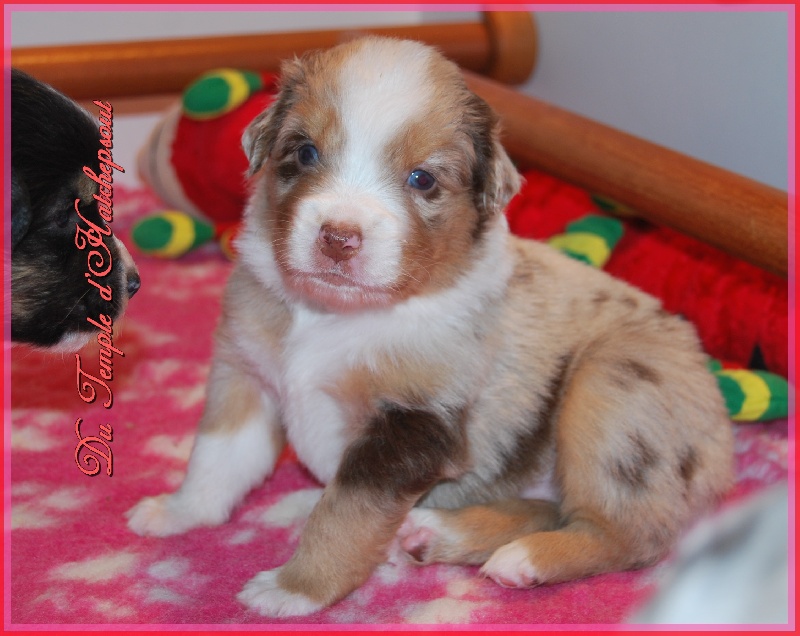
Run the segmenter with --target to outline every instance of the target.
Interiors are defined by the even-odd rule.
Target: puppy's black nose
[[[128,297],[131,298],[134,296],[139,289],[141,285],[141,280],[138,272],[133,272],[128,274],[127,279],[127,287]]]

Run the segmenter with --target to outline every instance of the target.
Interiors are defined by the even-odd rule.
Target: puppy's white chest
[[[282,417],[287,436],[302,462],[321,482],[326,483],[334,477],[347,442],[346,421],[340,403],[331,396],[331,390],[340,378],[349,371],[355,359],[361,357],[364,343],[354,336],[349,325],[325,316],[317,317],[300,314],[286,340],[282,363],[282,376],[279,380]]]

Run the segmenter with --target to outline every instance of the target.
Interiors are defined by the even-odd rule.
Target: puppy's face
[[[112,235],[103,235],[103,246],[87,244],[77,228],[91,230],[92,226],[108,231],[93,195],[98,192],[98,185],[83,172],[84,165],[99,173],[98,151],[101,147],[98,127],[89,114],[54,89],[17,70],[12,70],[11,134],[12,192],[11,334],[13,342],[63,350],[76,350],[88,341],[97,330],[86,318],[98,321],[101,313],[114,320],[123,313],[127,300],[139,287],[138,273],[125,246]],[[85,276],[93,270],[92,280],[112,290],[110,300],[105,299]],[[86,245],[80,250],[75,240]]]
[[[469,265],[485,233],[519,187],[519,176],[497,140],[496,117],[482,100],[467,90],[457,67],[430,49],[414,42],[367,38],[285,64],[281,91],[275,103],[249,126],[243,140],[252,173],[265,180],[262,208],[250,206],[248,223],[267,236],[287,290],[311,304],[331,311],[350,311],[391,304],[410,296],[444,289]]]

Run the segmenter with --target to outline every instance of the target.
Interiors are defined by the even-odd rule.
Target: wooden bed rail
[[[694,237],[785,278],[788,271],[788,197],[787,193],[568,112],[468,72],[467,83],[500,114],[504,130],[503,144],[521,167],[535,167],[629,207],[639,216]]]
[[[313,48],[331,46],[366,32],[416,39],[435,45],[463,67],[470,87],[490,103],[501,116],[505,132],[503,142],[520,167],[535,167],[627,206],[644,219],[673,228],[786,278],[788,270],[788,198],[787,193],[594,122],[510,89],[497,82],[520,83],[530,75],[536,60],[536,30],[532,17],[526,12],[484,12],[482,22],[360,29],[356,31],[325,31],[66,46],[17,48],[11,51],[12,64],[46,81],[78,100],[104,99],[178,93],[199,74],[220,65],[278,71],[280,60]],[[475,75],[480,72],[498,81]]]
[[[55,46],[19,47],[11,50],[11,64],[52,85],[76,100],[108,99],[180,92],[200,74],[214,68],[227,67],[277,71],[282,60],[315,48],[326,48],[367,33],[419,40],[435,46],[463,68],[512,84],[524,82],[532,72],[536,62],[537,40],[534,20],[529,11],[484,12],[480,22],[365,28],[354,30],[334,30],[261,34]]]

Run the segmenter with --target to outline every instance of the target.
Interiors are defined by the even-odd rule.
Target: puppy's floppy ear
[[[296,59],[282,63],[279,91],[275,101],[262,113],[255,118],[244,131],[242,139],[242,145],[249,162],[248,177],[258,172],[272,151],[279,132],[287,115],[297,100],[297,86],[305,79],[303,60]]]
[[[500,125],[496,115],[485,101],[470,92],[465,112],[465,123],[468,133],[472,139],[476,157],[473,175],[473,188],[475,195],[475,203],[483,219],[487,219],[503,211],[510,200],[519,190],[522,184],[522,178],[500,142]]]
[[[28,189],[23,179],[14,168],[12,164],[11,171],[11,201],[12,227],[11,244],[12,250],[20,242],[27,232],[30,226],[32,219],[32,213]]]
[[[275,112],[279,101],[274,101],[269,108],[256,117],[245,130],[242,137],[242,146],[247,157],[249,164],[247,175],[249,177],[259,171],[274,145],[274,132],[271,125],[272,120],[275,119]]]
[[[493,132],[493,157],[489,180],[486,185],[484,206],[490,214],[502,213],[511,199],[518,193],[522,185],[522,177],[506,152],[499,140],[499,124]]]

